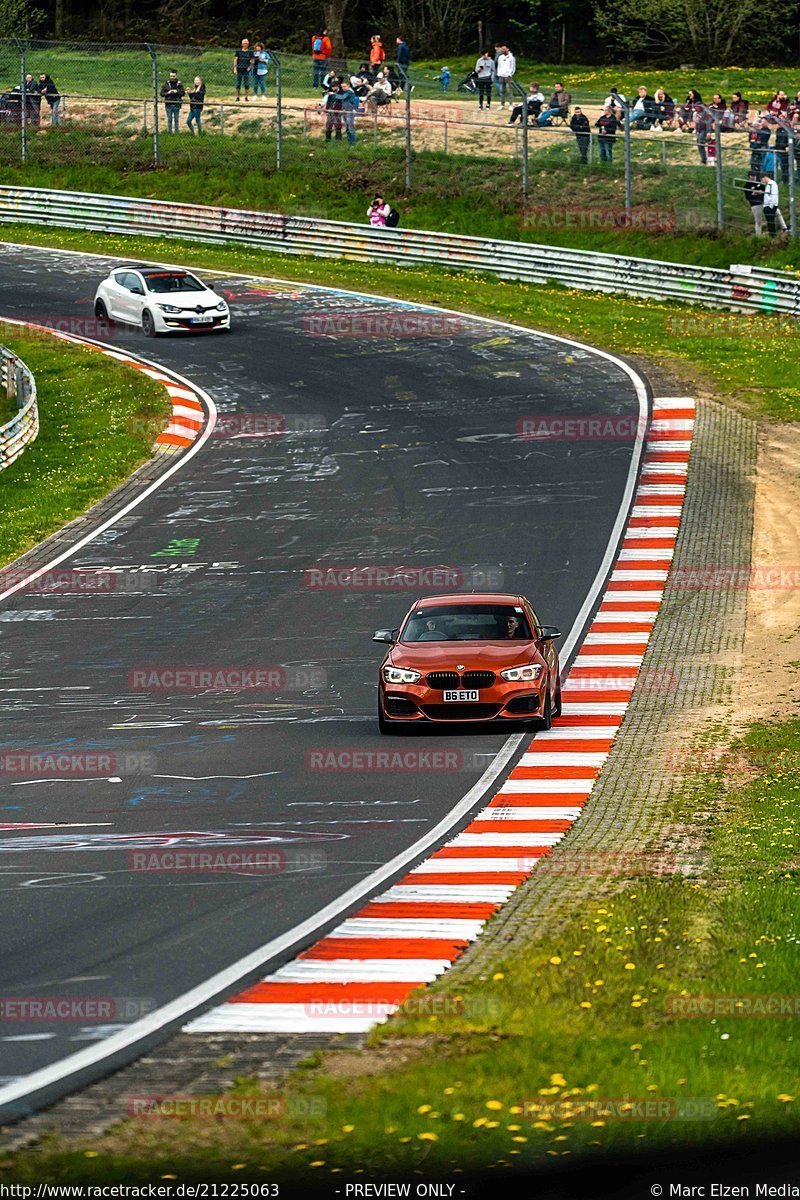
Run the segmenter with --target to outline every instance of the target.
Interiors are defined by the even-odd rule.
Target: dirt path
[[[741,696],[742,716],[752,719],[780,719],[800,715],[800,428],[788,425],[766,426],[760,433],[758,450],[752,560],[743,661]]]

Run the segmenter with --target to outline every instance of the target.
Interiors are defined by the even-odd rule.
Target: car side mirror
[[[372,638],[373,642],[384,643],[392,645],[395,644],[396,640],[397,630],[380,629],[376,631]]]
[[[552,641],[562,637],[563,636],[560,630],[554,626],[541,626],[540,641]]]
[[[130,288],[131,293],[135,295],[144,296],[144,290],[140,285],[136,284]]]

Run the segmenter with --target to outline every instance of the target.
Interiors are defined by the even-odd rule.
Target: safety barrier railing
[[[0,222],[40,224],[106,233],[182,239],[215,244],[245,243],[254,250],[414,266],[434,265],[492,274],[507,279],[696,304],[738,311],[772,312],[800,316],[800,279],[788,273],[764,272],[741,265],[723,269],[529,243],[409,229],[393,229],[288,215],[127,197],[27,188],[0,187]]]
[[[37,436],[39,431],[39,422],[35,379],[23,361],[4,347],[0,345],[0,389],[8,402],[17,406],[18,411],[10,421],[0,426],[0,471],[11,465]]]

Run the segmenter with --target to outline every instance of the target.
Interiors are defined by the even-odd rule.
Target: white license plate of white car
[[[212,315],[202,315],[196,317],[190,318],[191,324],[208,324],[212,323],[213,319]]]
[[[477,702],[479,699],[479,691],[476,689],[461,689],[457,690],[445,690],[443,696],[444,702]]]

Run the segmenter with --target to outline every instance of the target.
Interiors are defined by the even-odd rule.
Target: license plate
[[[479,691],[476,689],[461,689],[459,690],[453,690],[445,691],[443,696],[444,702],[477,702],[479,699]]]
[[[205,315],[192,318],[190,318],[190,324],[208,324],[212,323],[213,317],[209,315]]]

